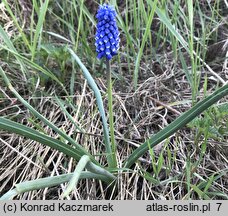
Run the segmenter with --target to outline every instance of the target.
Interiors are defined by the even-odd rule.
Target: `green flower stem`
[[[35,180],[23,182],[18,184],[16,184],[15,189],[9,191],[1,197],[0,196],[0,200],[7,200],[11,199],[15,196],[19,194],[34,190],[37,190],[45,188],[50,187],[56,186],[69,181],[71,180],[74,174],[72,173],[68,174],[65,174],[57,176],[49,177]],[[85,171],[80,173],[79,179],[96,179],[101,180],[107,183],[110,183],[110,179],[103,175],[101,175]]]
[[[114,132],[114,127],[113,114],[113,110],[112,103],[113,105],[112,98],[112,86],[111,71],[110,62],[107,58],[106,63],[107,76],[108,84],[108,100],[109,118],[109,123],[111,139],[112,158],[112,164],[110,168],[117,168],[116,152],[116,148]]]
[[[199,102],[194,106],[171,123],[165,128],[147,140],[129,156],[127,160],[125,161],[124,166],[126,168],[130,168],[138,159],[140,157],[148,151],[149,147],[152,148],[167,138],[190,122],[197,116],[203,112],[222,98],[228,95],[228,84],[227,84],[217,90],[212,94],[201,101]]]

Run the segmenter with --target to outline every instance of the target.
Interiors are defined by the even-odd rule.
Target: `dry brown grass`
[[[134,91],[132,87],[125,84],[125,92],[122,94],[117,82],[113,92],[114,98],[115,134],[118,147],[118,162],[120,167],[128,155],[147,138],[163,128],[181,113],[190,108],[191,94],[183,74],[171,76],[171,69],[167,68],[161,76],[152,76],[140,81],[138,89]],[[199,153],[194,143],[194,131],[186,128],[171,136],[168,146],[174,159],[171,169],[167,174],[166,170],[168,163],[166,149],[163,153],[165,160],[162,170],[159,175],[160,184],[156,185],[140,176],[142,167],[152,174],[151,160],[149,154],[139,159],[140,163],[134,167],[133,173],[120,172],[118,182],[118,193],[110,191],[105,185],[98,181],[90,180],[82,180],[76,189],[68,199],[183,199],[186,195],[186,176],[185,172],[187,155],[190,155],[191,161],[196,162],[199,157]],[[2,195],[18,183],[29,180],[72,172],[77,164],[71,159],[58,152],[33,141],[2,131],[0,138],[1,159],[0,190]],[[27,95],[27,100],[36,104],[36,109],[56,125],[66,132],[74,137],[76,141],[91,151],[102,164],[107,163],[103,154],[104,150],[100,117],[96,105],[94,95],[82,78],[77,84],[79,91],[72,97],[76,108],[71,113],[79,127],[83,128],[86,132],[85,134],[78,132],[73,125],[62,112],[52,96],[54,92],[54,88],[49,97],[33,98]],[[227,156],[218,146],[219,142],[208,140],[208,149],[202,164],[194,168],[194,172],[206,179],[216,172],[227,169]],[[8,95],[5,90],[0,91],[6,96],[0,100],[7,104],[0,114],[6,116],[18,116],[19,121],[31,127],[29,120],[31,118],[38,123],[16,100]],[[63,184],[58,187],[26,193],[17,197],[17,199],[59,199],[62,191],[67,186]],[[227,189],[228,179],[224,176],[214,183],[213,187],[227,194]],[[51,130],[41,123],[43,131],[52,137],[59,137]],[[106,92],[104,79],[98,78],[97,82],[102,92]],[[164,147],[164,142],[155,147],[155,153],[158,157]],[[200,179],[196,176],[192,176],[192,183],[197,184]]]

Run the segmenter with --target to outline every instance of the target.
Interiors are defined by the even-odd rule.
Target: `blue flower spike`
[[[97,58],[102,59],[100,58],[106,57],[106,59],[111,60],[111,58],[115,55],[117,55],[117,52],[119,48],[119,41],[120,41],[118,28],[116,22],[116,12],[113,6],[107,5],[108,4],[104,4],[99,7],[96,17],[98,19],[96,35],[95,40],[96,38],[95,47],[96,45]]]

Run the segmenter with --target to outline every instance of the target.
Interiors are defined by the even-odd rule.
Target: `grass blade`
[[[31,47],[27,38],[25,34],[23,29],[22,29],[20,24],[18,23],[17,19],[18,19],[13,13],[13,12],[10,7],[7,1],[5,0],[3,0],[3,2],[7,10],[7,11],[10,15],[12,19],[18,30],[19,31],[23,41],[26,46],[31,50]]]
[[[31,48],[32,59],[31,59],[33,62],[35,54],[38,40],[39,36],[41,36],[43,24],[45,20],[45,16],[48,8],[49,0],[46,0],[42,5],[40,9],[39,14],[38,22],[36,27],[35,34],[33,39],[32,50]]]
[[[149,18],[147,23],[145,32],[143,36],[142,43],[140,47],[139,52],[136,59],[135,67],[134,72],[134,76],[133,80],[135,89],[136,89],[138,81],[138,72],[141,59],[146,42],[147,39],[149,34],[150,30],[154,15],[157,5],[158,0],[155,0],[153,4],[152,3],[152,7]]]
[[[158,8],[156,8],[156,13],[159,17],[162,22],[169,30],[177,39],[186,50],[186,52],[187,50],[189,54],[190,52],[190,51],[187,43],[182,36],[178,33],[177,29],[173,26],[169,18],[167,18],[167,16]]]
[[[71,122],[73,125],[74,123],[75,128],[80,131],[80,132],[85,133],[84,130],[83,130],[76,124],[74,119],[67,110],[64,106],[64,101],[56,96],[55,95],[56,101],[60,107],[62,111],[63,112],[64,112]]]
[[[0,45],[0,47],[1,47],[6,50],[13,54],[15,57],[16,58],[20,60],[23,64],[24,66],[24,63],[28,64],[28,66],[37,70],[40,72],[41,72],[49,77],[53,80],[57,82],[64,90],[67,94],[66,90],[65,90],[63,85],[57,77],[51,72],[45,69],[34,62],[33,62],[25,57],[19,54],[16,50],[12,50],[4,46]],[[21,61],[22,59],[23,61],[23,62]]]
[[[19,55],[17,52],[17,51],[10,39],[7,34],[4,30],[0,24],[0,37],[2,38],[6,45],[9,49],[10,52],[11,50],[15,53]],[[15,56],[15,57],[21,66],[22,71],[25,81],[26,79],[26,71],[24,63],[22,62],[20,58],[16,55]]]

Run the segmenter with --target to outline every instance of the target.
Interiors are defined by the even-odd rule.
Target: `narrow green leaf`
[[[79,161],[82,155],[80,151],[56,139],[52,138],[33,129],[25,126],[21,124],[17,123],[5,118],[1,117],[0,118],[0,129],[10,132],[18,134],[27,138],[31,139],[40,143],[48,146],[52,148],[60,151],[69,156],[74,158],[75,160]]]
[[[10,52],[11,50],[15,53],[18,54],[17,50],[16,49],[8,36],[4,30],[0,24],[0,39],[1,37],[8,48]],[[23,62],[16,54],[15,57],[19,63],[21,67],[24,78],[26,81],[26,68]]]
[[[74,119],[67,110],[64,106],[64,104],[63,100],[59,98],[56,96],[55,97],[57,102],[61,109],[66,115],[68,117],[72,124],[74,124],[74,125],[79,131],[83,133],[85,131],[81,131],[83,130],[76,124]]]
[[[3,0],[3,2],[7,10],[7,11],[10,15],[12,19],[18,30],[19,31],[23,41],[26,46],[31,50],[31,47],[25,33],[24,32],[17,20],[19,19],[15,16],[8,3],[7,0]]]
[[[203,198],[207,200],[210,200],[211,198],[205,194],[204,194],[202,190],[199,189],[197,185],[191,185],[192,189],[199,195],[199,197],[203,199]]]
[[[14,89],[2,68],[0,66],[0,76],[1,74],[5,82],[8,87],[18,99],[24,106],[30,110],[30,112],[46,124],[61,136],[66,140],[73,145],[81,152],[81,157],[82,155],[86,155],[90,156],[91,160],[96,163],[98,163],[93,156],[88,153],[82,146],[75,142],[75,140],[69,136],[57,127],[51,122],[42,115],[35,109],[26,101],[20,96],[18,92]]]
[[[35,34],[33,40],[32,49],[31,51],[32,55],[32,59],[31,59],[33,62],[36,51],[38,39],[41,36],[42,32],[43,24],[45,20],[45,16],[48,8],[49,0],[46,0],[42,5],[40,9],[39,14],[38,22],[36,27]]]
[[[0,200],[9,200],[13,198],[15,196],[22,193],[34,190],[39,190],[44,188],[56,186],[66,182],[70,181],[73,175],[73,173],[69,173],[71,174],[64,174],[62,175],[49,177],[35,180],[22,182],[23,183],[16,184],[15,189],[11,190],[5,194],[1,197],[0,196]],[[92,172],[83,171],[80,176],[79,179],[96,179],[101,180],[108,183],[106,178],[102,175],[91,173]]]
[[[94,80],[89,72],[85,66],[81,61],[77,55],[76,55],[72,49],[68,48],[69,51],[73,58],[79,65],[82,70],[83,73],[88,82],[88,83],[94,92],[97,102],[98,107],[102,120],[104,132],[105,144],[107,156],[108,164],[110,166],[115,163],[114,162],[112,152],[112,150],[109,137],[109,131],[107,121],[105,114],[103,103],[102,99],[101,94]]]
[[[162,168],[164,162],[163,151],[160,153],[158,160],[157,169],[158,176]]]
[[[80,178],[81,174],[83,173],[83,169],[87,169],[93,173],[100,175],[105,177],[106,182],[111,183],[111,182],[116,180],[116,177],[112,174],[103,168],[92,163],[87,155],[83,155],[77,165],[69,184],[64,192],[63,197],[64,197],[68,196],[71,191],[76,187],[77,183]]]
[[[177,39],[186,50],[186,51],[190,52],[188,46],[187,42],[184,39],[180,34],[175,26],[173,26],[170,19],[163,13],[161,9],[157,8],[156,9],[156,13],[162,22],[169,30]],[[147,1],[151,4],[152,4],[151,1]]]
[[[30,67],[39,71],[51,78],[51,79],[55,81],[62,87],[64,87],[63,85],[55,75],[49,71],[43,68],[37,64],[35,63],[23,56],[18,53],[17,50],[11,49],[1,45],[0,43],[0,47],[1,47],[6,50],[13,54],[15,57],[17,59],[24,65],[25,62],[29,67]],[[0,27],[0,35],[1,33],[1,25]],[[24,67],[26,66],[22,66]],[[21,61],[22,60],[24,61]]]
[[[213,183],[215,179],[215,175],[213,174],[214,175],[210,176],[205,187],[203,191],[203,196],[206,195],[209,189]]]
[[[138,159],[140,157],[147,151],[148,151],[148,142],[151,148],[167,138],[190,122],[197,116],[225,96],[228,95],[228,84],[227,84],[217,90],[212,94],[206,98],[196,104],[196,105],[180,116],[174,121],[171,123],[165,128],[147,140],[138,148],[131,154],[125,162],[125,166],[126,168],[130,168]]]
[[[158,0],[155,0],[153,4],[152,3],[152,8],[150,14],[146,27],[145,33],[144,33],[141,45],[137,56],[135,65],[134,74],[134,78],[133,76],[134,81],[134,85],[135,89],[137,87],[138,79],[138,72],[143,52],[146,42],[146,41],[148,38],[149,33],[151,28],[151,26],[153,19],[155,11],[157,7],[157,4]]]
[[[82,156],[77,165],[73,174],[72,178],[71,178],[67,187],[63,194],[63,197],[65,197],[69,195],[71,191],[75,190],[74,189],[77,185],[79,179],[82,173],[84,168],[85,168],[87,164],[90,160],[90,159],[87,155],[83,155],[85,156]]]

